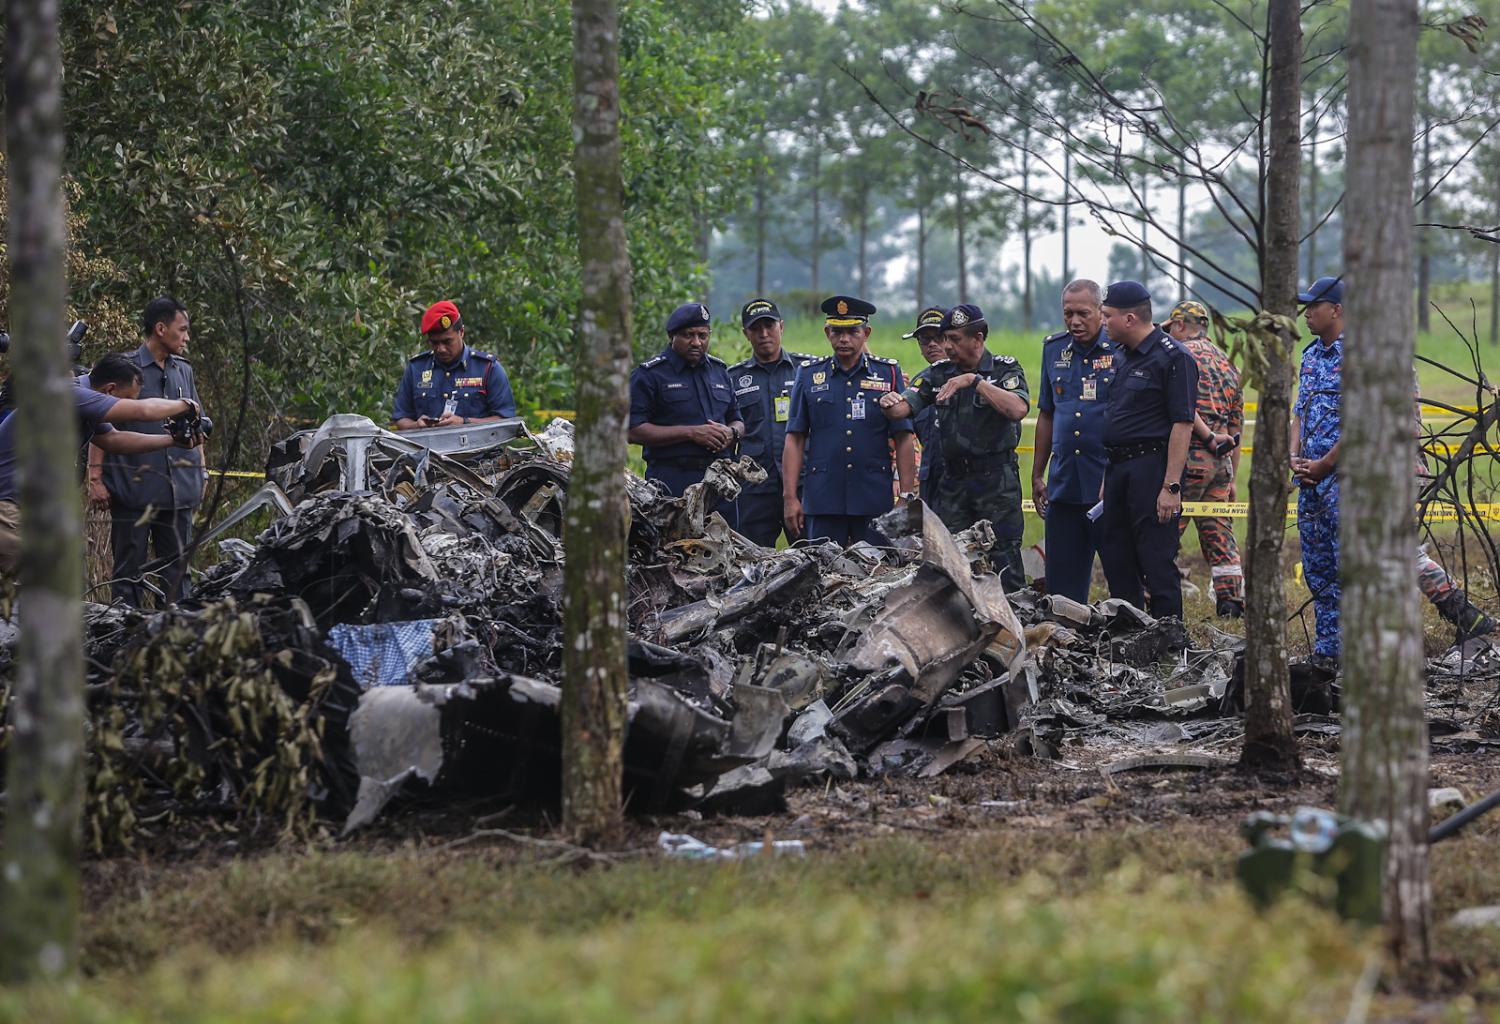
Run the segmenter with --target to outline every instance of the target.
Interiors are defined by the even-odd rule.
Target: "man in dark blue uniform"
[[[445,300],[430,305],[422,317],[421,328],[430,350],[410,358],[398,387],[393,407],[393,419],[398,430],[487,422],[516,416],[516,405],[506,371],[492,354],[471,349],[464,340],[465,328],[457,306]]]
[[[1038,514],[1043,516],[1047,591],[1087,604],[1100,528],[1086,515],[1098,498],[1105,470],[1104,427],[1118,352],[1102,325],[1102,293],[1096,282],[1080,278],[1068,284],[1061,295],[1065,330],[1045,338],[1037,406],[1036,440],[1032,471],[1032,495]]]
[[[915,485],[915,456],[912,427],[908,419],[887,420],[878,406],[880,396],[903,389],[904,381],[898,362],[868,354],[869,317],[877,308],[866,301],[848,296],[833,296],[821,305],[826,317],[824,331],[834,352],[799,367],[793,391],[783,459],[783,494],[785,523],[813,540],[829,539],[843,545],[869,540],[869,521],[893,507],[892,474],[892,445],[902,494],[910,493]],[[802,498],[797,494],[804,461],[807,469]]]
[[[744,433],[744,425],[724,361],[708,354],[711,330],[709,310],[699,302],[679,306],[669,317],[664,328],[670,342],[663,352],[637,367],[631,374],[628,442],[642,445],[647,479],[660,481],[674,496],[681,496],[687,487],[702,480],[706,469],[714,460],[730,456]],[[718,509],[734,526],[732,505]]]
[[[784,527],[781,472],[786,426],[790,416],[791,392],[798,366],[814,357],[785,351],[782,346],[784,323],[776,304],[760,297],[745,304],[741,312],[742,329],[753,350],[751,356],[729,368],[729,376],[746,429],[739,454],[755,459],[769,474],[762,484],[745,484],[735,505],[739,532],[759,545],[773,548],[784,529],[789,544],[798,538],[798,533]]]
[[[1175,560],[1179,545],[1182,480],[1197,407],[1197,365],[1191,353],[1153,324],[1149,292],[1139,282],[1115,281],[1103,297],[1103,322],[1111,340],[1123,349],[1110,390],[1104,440],[1107,460],[1102,491],[1100,556],[1112,597],[1123,598],[1140,607],[1144,585],[1149,613],[1157,617],[1182,616],[1181,580]]]
[[[935,404],[920,410],[912,419],[919,450],[918,473],[919,495],[924,503],[931,505],[936,488],[941,476],[942,454],[937,432],[938,412]],[[945,310],[940,307],[930,307],[921,311],[914,330],[903,335],[903,339],[915,338],[929,367],[947,357],[941,326]],[[909,386],[918,389],[926,378],[927,370],[922,370],[912,377]]]
[[[941,324],[949,357],[932,365],[901,393],[882,396],[880,404],[885,416],[898,419],[929,408],[939,409],[938,438],[943,454],[943,470],[932,507],[951,531],[966,529],[982,519],[990,521],[996,535],[989,559],[1009,590],[1026,585],[1019,546],[1023,530],[1021,485],[1015,451],[1021,436],[1020,424],[1031,407],[1023,369],[1013,357],[993,355],[987,348],[988,324],[979,306],[963,303],[946,312]]]

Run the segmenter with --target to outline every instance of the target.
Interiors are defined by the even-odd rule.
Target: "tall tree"
[[[1266,204],[1261,258],[1263,307],[1272,317],[1261,328],[1258,428],[1252,458],[1250,490],[1253,496],[1246,542],[1246,644],[1245,663],[1246,731],[1241,762],[1287,767],[1299,763],[1293,731],[1285,634],[1285,593],[1281,563],[1288,492],[1289,437],[1286,429],[1264,429],[1268,424],[1287,424],[1291,405],[1300,229],[1300,169],[1302,41],[1299,0],[1270,0],[1267,13],[1269,53],[1267,140],[1264,194]]]
[[[1412,154],[1420,13],[1417,0],[1352,0],[1349,21],[1347,190],[1361,199],[1345,212],[1344,241],[1349,345],[1343,375],[1343,430],[1340,462],[1343,677],[1340,808],[1358,819],[1385,822],[1389,829],[1385,907],[1394,950],[1404,960],[1422,962],[1428,958],[1431,897],[1427,842],[1428,739],[1424,715],[1422,623],[1411,561],[1417,538],[1412,513],[1414,493],[1411,377],[1392,368],[1413,366],[1414,338],[1411,293],[1413,271]]]
[[[82,536],[77,470],[77,428],[70,363],[65,343],[64,218],[61,185],[63,130],[58,0],[8,0],[6,5],[5,88],[9,213],[10,317],[17,402],[17,463],[20,505],[27,527],[20,555],[18,613],[21,630],[7,771],[8,802],[0,864],[0,978],[13,981],[67,976],[76,970],[83,777]]]
[[[631,269],[624,222],[618,70],[619,32],[615,0],[573,0],[574,162],[581,292],[578,326],[581,341],[575,374],[576,442],[565,521],[563,741],[563,811],[565,825],[582,839],[598,843],[616,837],[621,826],[624,740],[628,675],[626,661],[626,553],[628,509],[625,481],[628,406],[627,379],[631,362]]]

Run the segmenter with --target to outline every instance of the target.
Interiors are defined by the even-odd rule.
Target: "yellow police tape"
[[[1500,521],[1500,503],[1479,503],[1472,507],[1463,509],[1461,517],[1459,509],[1449,506],[1429,505],[1421,518],[1424,523],[1445,522],[1456,522],[1465,519],[1479,518],[1494,521]],[[1248,518],[1249,503],[1241,502],[1195,502],[1189,501],[1182,504],[1182,514],[1184,518],[1210,517],[1217,518]],[[1026,498],[1023,502],[1023,511],[1035,512],[1035,503]],[[1287,516],[1289,520],[1296,518],[1296,505],[1288,505]]]

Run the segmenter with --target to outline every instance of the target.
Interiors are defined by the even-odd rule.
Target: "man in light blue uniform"
[[[892,447],[902,494],[911,493],[915,485],[915,452],[910,419],[887,419],[878,406],[881,396],[904,388],[904,379],[897,361],[870,356],[866,346],[870,331],[869,318],[877,309],[869,302],[850,296],[833,296],[821,305],[826,317],[824,331],[834,353],[799,367],[794,385],[783,460],[784,518],[789,527],[801,529],[812,540],[828,539],[845,546],[870,539],[869,522],[893,507]],[[807,470],[801,498],[796,493],[804,462]]]
[[[1098,524],[1088,519],[1087,512],[1098,500],[1106,462],[1103,440],[1110,389],[1116,373],[1117,349],[1102,326],[1102,291],[1095,281],[1080,279],[1068,284],[1062,294],[1063,318],[1067,329],[1045,339],[1037,407],[1036,441],[1032,469],[1032,492],[1036,510],[1045,518],[1046,590],[1079,602],[1088,602],[1099,533]]]

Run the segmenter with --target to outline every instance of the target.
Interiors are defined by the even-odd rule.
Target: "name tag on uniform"
[[[678,389],[685,388],[686,384],[679,382],[670,382],[663,385],[664,389]]]
[[[862,396],[850,400],[850,418],[856,420],[862,420],[866,418],[866,404]]]
[[[1082,380],[1082,400],[1089,401],[1097,400],[1097,380],[1091,376]]]
[[[774,403],[774,417],[776,422],[787,422],[789,418],[790,402],[790,396],[775,396]]]
[[[737,388],[735,390],[736,395],[741,395],[761,390],[758,384],[745,387]]]
[[[821,392],[829,390],[831,385],[827,383],[815,384],[808,389],[812,392]]]
[[[883,391],[887,391],[891,390],[891,386],[890,382],[874,379],[865,379],[860,382],[860,388],[865,389]]]

